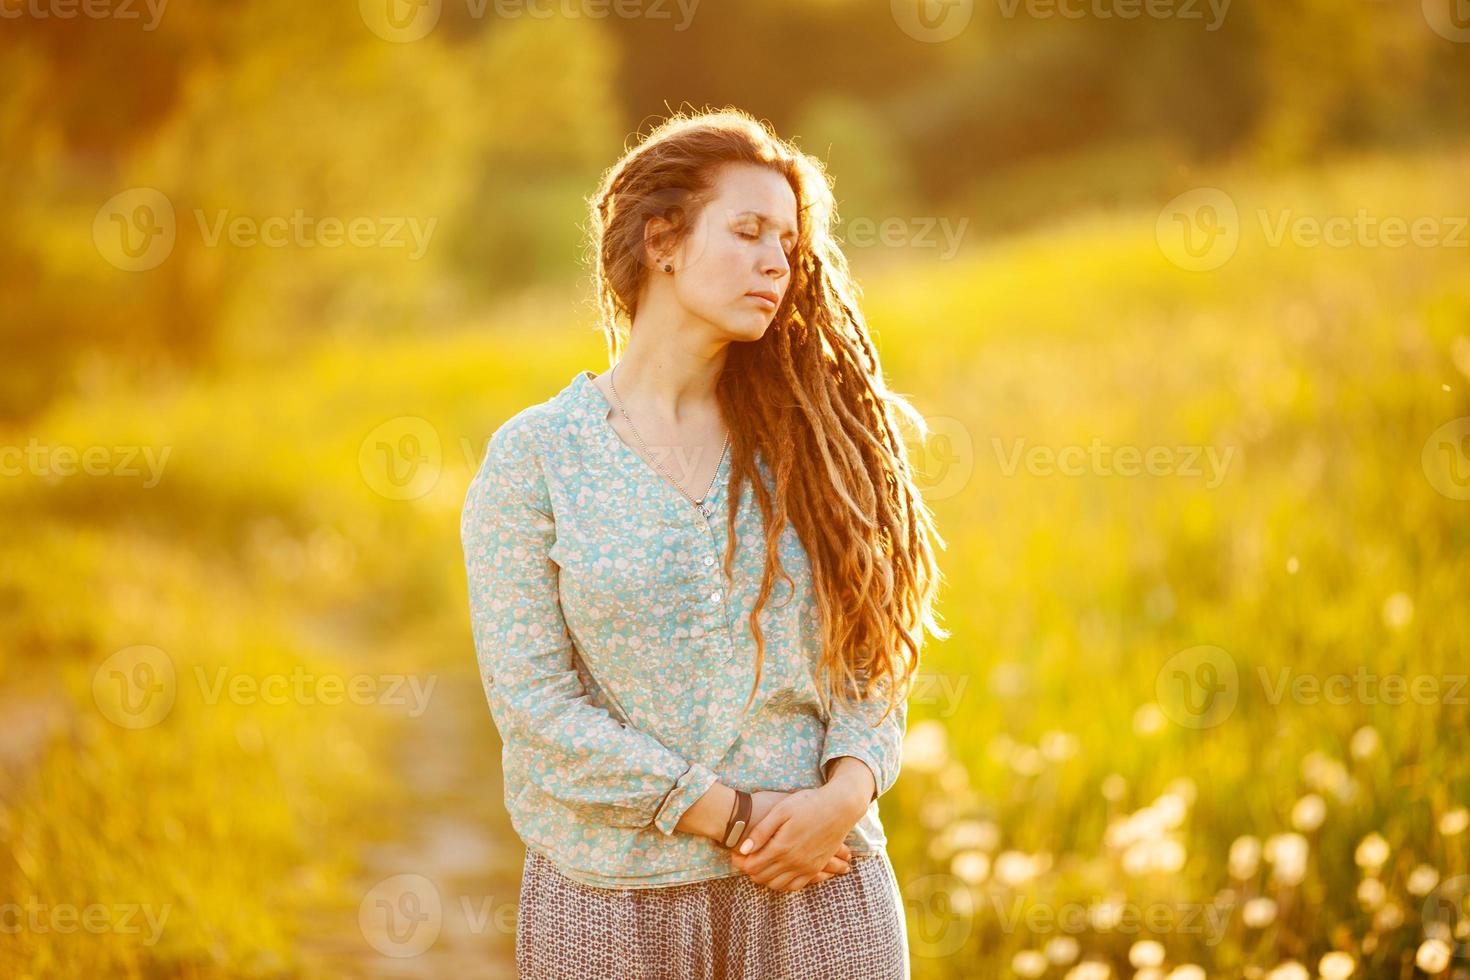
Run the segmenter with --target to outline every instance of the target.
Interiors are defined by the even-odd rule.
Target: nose
[[[764,251],[762,259],[762,273],[777,278],[782,278],[789,273],[789,262],[783,249],[778,245]]]

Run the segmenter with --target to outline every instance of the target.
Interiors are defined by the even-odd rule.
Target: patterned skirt
[[[614,889],[589,886],[564,876],[549,859],[528,847],[523,872],[516,928],[516,959],[522,980],[755,980],[887,980],[910,977],[905,914],[895,872],[885,851],[853,856],[850,871],[794,892],[779,892],[756,883],[744,875],[652,888]]]

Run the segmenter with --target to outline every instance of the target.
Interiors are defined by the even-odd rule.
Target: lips
[[[779,304],[779,297],[773,291],[755,291],[745,294],[748,296],[762,299],[769,303],[773,308]]]

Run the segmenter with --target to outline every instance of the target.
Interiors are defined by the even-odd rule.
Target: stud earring
[[[666,273],[668,272],[672,272],[672,265],[668,263],[664,263],[663,269]]]

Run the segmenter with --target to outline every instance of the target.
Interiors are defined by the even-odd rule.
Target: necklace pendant
[[[709,504],[700,504],[696,506],[703,516],[707,518],[711,515],[712,509]]]

